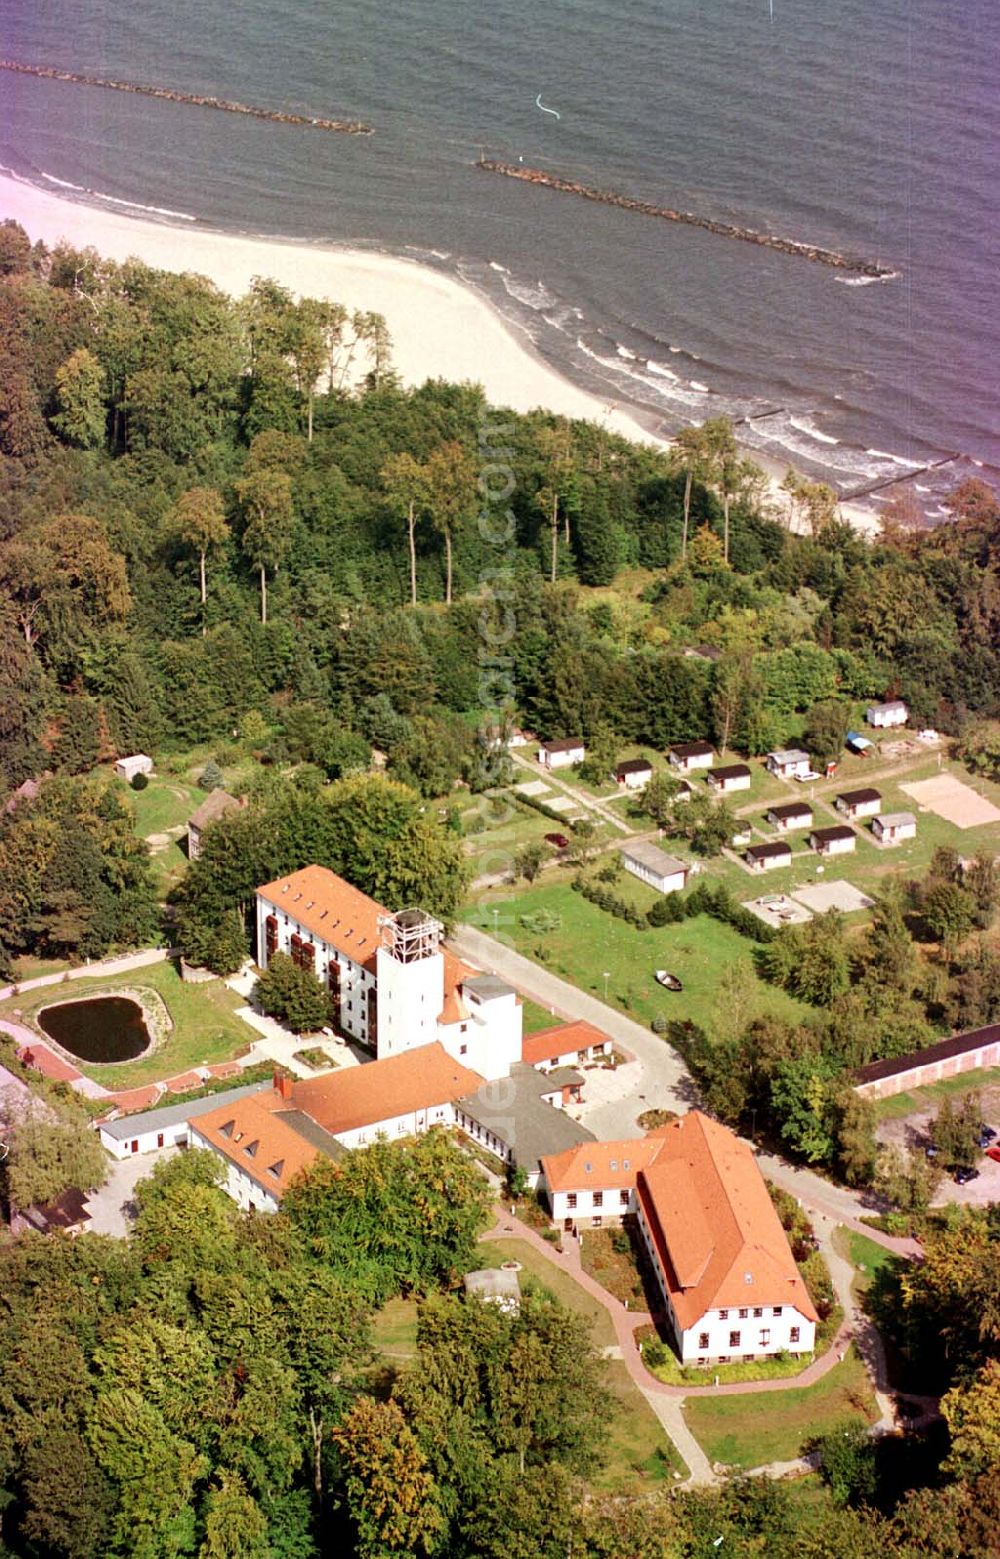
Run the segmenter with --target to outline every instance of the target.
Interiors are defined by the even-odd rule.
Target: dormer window
[[[593,1168],[592,1163],[586,1162],[584,1165],[584,1169],[585,1173],[591,1173]]]
[[[235,1126],[235,1120],[230,1120],[223,1125],[220,1129],[220,1135],[221,1135],[228,1139],[232,1137]]]
[[[259,1146],[259,1139],[255,1139],[244,1148],[244,1152],[251,1157],[255,1157]]]
[[[627,1159],[623,1159],[622,1164],[623,1170],[629,1170],[630,1166],[630,1161]]]
[[[283,1159],[267,1167],[267,1172],[276,1179],[280,1179],[283,1169],[284,1163]]]

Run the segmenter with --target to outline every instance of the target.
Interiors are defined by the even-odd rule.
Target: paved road
[[[631,1075],[628,1102],[617,1101],[586,1115],[586,1124],[599,1136],[620,1136],[627,1111],[631,1111],[625,1134],[635,1133],[634,1114],[638,1095],[645,1095],[644,1106],[684,1110],[697,1096],[694,1082],[678,1054],[650,1030],[568,982],[556,976],[509,947],[473,927],[459,925],[448,941],[465,960],[510,982],[523,994],[560,1018],[586,1020],[616,1040],[620,1046],[638,1059],[642,1073]]]
[[[145,949],[134,953],[92,962],[69,970],[19,982],[16,989],[21,993],[77,979],[114,976],[162,962],[173,956],[172,951],[167,949]],[[14,995],[15,987],[10,985],[0,989],[0,1002]]]

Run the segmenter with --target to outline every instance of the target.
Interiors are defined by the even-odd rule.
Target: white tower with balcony
[[[420,909],[408,909],[379,917],[380,942],[377,952],[377,991],[376,1053],[379,1060],[438,1040],[438,1021],[444,1002],[444,959],[441,947],[444,926]]]

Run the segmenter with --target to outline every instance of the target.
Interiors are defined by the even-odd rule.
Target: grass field
[[[859,1297],[864,1294],[879,1271],[890,1266],[898,1259],[881,1245],[859,1233],[838,1226],[834,1233],[834,1245],[840,1254],[846,1257],[855,1269],[855,1276],[852,1286]]]
[[[604,998],[603,971],[608,970],[607,997],[610,1004],[647,1024],[658,1014],[710,1026],[718,1007],[719,971],[739,960],[748,966],[751,1006],[746,1018],[766,1012],[793,1019],[804,1016],[808,1010],[786,993],[759,980],[752,972],[753,944],[724,923],[703,915],[666,927],[641,931],[587,901],[566,882],[547,878],[516,893],[485,896],[465,912],[463,918],[490,933],[494,926],[493,906],[498,908],[497,926],[520,952],[584,989]],[[654,893],[625,873],[614,886],[614,891],[645,909],[654,901]],[[540,934],[523,924],[521,917],[544,909],[559,917],[558,928]],[[683,994],[668,993],[655,983],[654,970],[665,966],[684,982]]]
[[[373,1317],[372,1326],[373,1343],[377,1351],[388,1360],[400,1363],[412,1357],[416,1353],[417,1319],[418,1306],[415,1300],[396,1297],[387,1302]]]
[[[80,1071],[112,1090],[131,1087],[181,1073],[196,1065],[228,1059],[252,1042],[254,1032],[234,1014],[243,1001],[220,980],[194,985],[183,982],[172,962],[167,961],[114,978],[81,979],[15,996],[0,1004],[0,1015],[9,1016],[16,1008],[29,1023],[40,1008],[58,1001],[77,1000],[126,988],[138,991],[150,988],[161,996],[175,1025],[167,1039],[149,1056],[121,1064],[95,1066],[80,1062]]]
[[[945,1095],[960,1095],[987,1087],[1000,1085],[1000,1067],[974,1070],[882,1099],[873,1101],[878,1120],[897,1120],[919,1111],[933,1109]]]
[[[715,1397],[687,1398],[684,1408],[686,1421],[711,1461],[747,1469],[797,1457],[807,1442],[848,1419],[871,1424],[877,1415],[868,1377],[853,1348],[845,1359],[813,1386],[770,1393]]]

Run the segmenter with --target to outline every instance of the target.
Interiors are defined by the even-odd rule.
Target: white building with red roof
[[[477,974],[443,946],[443,926],[420,908],[391,912],[323,866],[311,865],[256,890],[257,958],[262,969],[277,950],[289,955],[295,963],[312,970],[330,992],[335,1028],[372,1050],[379,1060],[439,1042],[450,1055],[484,1079],[505,1077],[522,1056],[522,1008],[513,988],[495,977]]]
[[[795,1355],[813,1351],[818,1317],[750,1147],[728,1129],[694,1109],[662,1130],[662,1144],[651,1163],[639,1170],[636,1182],[637,1224],[662,1294],[674,1345],[682,1362],[704,1364],[765,1357],[784,1351]]]
[[[626,1216],[637,1211],[636,1185],[639,1171],[655,1162],[664,1145],[665,1127],[659,1127],[643,1138],[585,1143],[542,1158],[538,1189],[548,1203],[552,1220],[565,1230],[621,1226]]]
[[[604,1033],[586,1021],[578,1020],[523,1036],[521,1060],[539,1070],[550,1071],[560,1067],[576,1066],[588,1061],[595,1061],[612,1054],[614,1042]]]

